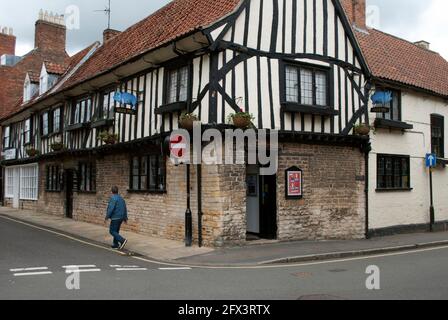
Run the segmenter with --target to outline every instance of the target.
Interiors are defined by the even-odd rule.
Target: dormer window
[[[45,62],[42,66],[41,72],[39,80],[40,80],[39,90],[39,94],[41,95],[45,93],[50,89],[52,88],[59,78],[60,75],[62,75],[64,70],[65,70],[64,66],[63,66],[48,62]]]
[[[23,95],[23,102],[25,103],[29,101],[33,98],[36,93],[37,89],[37,84],[38,80],[33,76],[30,76],[29,72],[26,76],[24,84]]]

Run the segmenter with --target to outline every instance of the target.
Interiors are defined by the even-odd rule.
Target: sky
[[[67,33],[67,44],[69,54],[73,54],[94,42],[102,39],[102,32],[107,26],[107,18],[104,12],[97,11],[106,9],[108,0],[0,0],[0,26],[12,27],[17,38],[17,54],[22,55],[28,52],[33,48],[34,38],[34,23],[37,19],[39,10],[42,9],[72,17],[78,17],[75,11],[79,10],[79,19],[71,19],[72,26]],[[448,60],[448,44],[446,32],[448,28],[448,20],[445,15],[448,10],[448,1],[444,0],[367,0],[368,10],[367,9],[368,19],[374,27],[410,41],[426,40],[431,43],[431,49],[440,53]],[[124,30],[133,24],[141,20],[170,1],[168,0],[111,0],[111,28],[119,30]]]

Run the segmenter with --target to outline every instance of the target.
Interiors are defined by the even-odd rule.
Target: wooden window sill
[[[379,119],[376,119],[374,124],[375,128],[393,129],[404,130],[411,130],[414,128],[413,125],[409,124],[405,122],[392,120],[377,118]]]
[[[388,188],[384,189],[376,189],[376,192],[379,193],[396,192],[408,192],[413,191],[413,188],[393,188],[389,189]]]
[[[339,114],[333,107],[327,106],[316,106],[304,105],[297,103],[287,102],[281,103],[282,107],[282,111],[286,112],[299,113],[315,115],[326,116],[335,116]]]

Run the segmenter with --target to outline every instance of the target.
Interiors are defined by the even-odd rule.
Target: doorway
[[[65,214],[67,218],[72,219],[73,217],[73,198],[74,178],[74,171],[72,170],[66,170],[65,175]]]
[[[277,175],[267,176],[261,176],[260,171],[258,166],[247,166],[247,173],[246,181],[247,187],[247,206],[246,210],[247,220],[247,240],[270,239],[276,239],[277,235]]]
[[[20,205],[20,168],[17,167],[12,169],[13,171],[13,208],[15,209],[19,209]]]

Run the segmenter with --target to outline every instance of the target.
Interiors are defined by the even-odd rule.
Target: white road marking
[[[272,265],[241,266],[207,266],[182,264],[168,263],[139,257],[131,256],[135,259],[153,264],[169,266],[184,266],[189,268],[217,270],[217,269],[226,270],[239,270],[266,269],[282,269],[306,266],[339,263],[352,261],[369,260],[377,258],[405,255],[415,254],[432,251],[443,250],[448,249],[448,246],[441,246],[433,248],[411,250],[400,252],[395,252],[387,254],[365,256],[352,258],[331,260],[322,261],[316,262],[292,264]],[[30,224],[8,217],[0,215],[0,218],[8,220],[40,230],[55,234],[77,242],[119,254],[123,256],[127,256],[126,253],[84,241],[78,239],[64,234]]]
[[[16,277],[27,276],[31,276],[48,275],[53,273],[51,271],[47,271],[45,272],[37,272],[21,273],[16,273],[12,275]]]
[[[146,271],[149,269],[145,268],[116,268],[116,271]]]
[[[71,265],[69,266],[64,266],[61,268],[68,269],[85,268],[96,268],[96,265]]]
[[[11,272],[15,272],[32,271],[37,271],[48,270],[48,267],[37,267],[33,268],[22,268],[14,269],[10,269]]]
[[[95,272],[99,272],[102,270],[100,269],[66,269],[66,274],[75,273],[82,273]]]
[[[140,268],[139,266],[129,265],[110,265],[111,268]]]
[[[180,267],[174,268],[174,267],[172,268],[159,268],[159,270],[164,271],[173,271],[186,270],[190,270],[193,268],[187,267]]]

